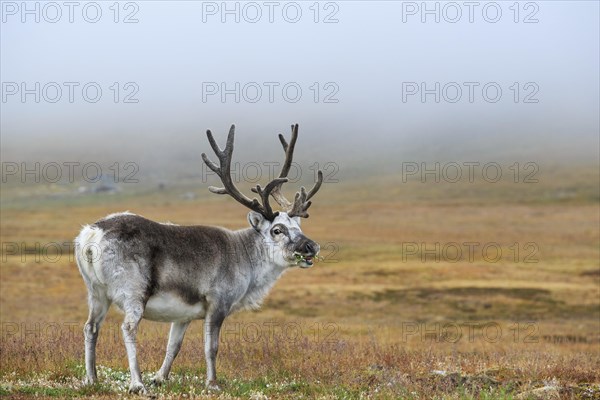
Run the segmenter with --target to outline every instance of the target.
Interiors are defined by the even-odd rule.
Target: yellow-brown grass
[[[600,384],[600,242],[598,197],[589,185],[567,200],[551,194],[574,182],[563,176],[548,183],[517,188],[506,181],[497,186],[470,184],[441,184],[433,187],[416,182],[400,184],[396,178],[325,185],[303,226],[306,233],[321,243],[325,260],[311,269],[290,271],[277,284],[260,311],[236,314],[226,321],[217,365],[226,393],[240,397],[257,396],[259,391],[276,398],[315,397],[451,397],[488,396],[508,397],[520,391],[553,382],[559,386],[563,396],[584,396],[588,384]],[[0,306],[2,327],[0,375],[5,395],[57,394],[37,391],[17,382],[40,376],[54,383],[82,373],[83,341],[81,329],[87,315],[85,288],[71,254],[14,254],[15,247],[2,247]],[[114,211],[129,210],[152,219],[183,224],[212,224],[235,228],[245,227],[245,211],[230,199],[202,196],[193,201],[180,199],[175,191],[109,196],[66,202],[50,199],[21,203],[19,193],[27,193],[27,187],[3,195],[1,241],[34,250],[36,243],[68,243],[81,226]],[[202,384],[193,380],[204,371],[201,322],[194,323],[172,373],[181,380],[165,389],[182,394]],[[98,345],[98,364],[123,371],[127,366],[119,328],[120,314],[110,311]],[[143,371],[157,370],[164,354],[168,325],[144,321],[139,335],[140,359]],[[453,243],[462,244],[479,242],[471,261],[465,256],[457,261],[447,254],[426,251]],[[503,257],[493,263],[482,254],[482,246],[491,243],[502,249]],[[111,396],[118,392],[98,390],[94,395]],[[413,244],[420,249],[414,254],[405,254]]]

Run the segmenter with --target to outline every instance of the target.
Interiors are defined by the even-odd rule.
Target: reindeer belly
[[[164,322],[181,322],[204,318],[205,314],[205,307],[203,302],[193,304],[189,304],[182,300],[178,295],[167,292],[155,295],[149,298],[144,311],[143,318],[150,320]]]

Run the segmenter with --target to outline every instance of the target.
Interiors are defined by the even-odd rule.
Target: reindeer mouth
[[[304,268],[308,268],[314,265],[314,258],[313,256],[303,255],[301,253],[295,252],[294,255],[296,263],[299,267]]]

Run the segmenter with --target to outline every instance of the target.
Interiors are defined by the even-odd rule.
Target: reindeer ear
[[[259,213],[254,211],[250,211],[248,214],[248,221],[249,223],[256,231],[260,232],[268,228],[270,224],[270,223],[263,215]]]

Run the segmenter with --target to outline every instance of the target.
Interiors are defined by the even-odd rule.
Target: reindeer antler
[[[279,205],[281,207],[286,210],[289,216],[297,216],[305,218],[309,216],[307,211],[311,204],[310,200],[317,192],[320,188],[323,180],[323,174],[321,170],[318,170],[317,177],[317,181],[311,190],[307,194],[305,188],[302,186],[300,192],[296,192],[293,204],[281,193],[281,186],[286,181],[276,184],[272,191],[271,195]],[[278,179],[286,179],[293,160],[293,154],[298,135],[298,124],[291,125],[291,137],[289,145],[282,133],[278,135],[285,153],[285,159]]]
[[[226,144],[225,149],[221,150],[215,140],[210,130],[207,130],[207,136],[210,144],[213,150],[219,159],[220,165],[218,166],[209,159],[205,153],[202,153],[202,158],[206,165],[219,176],[224,186],[221,189],[210,185],[209,189],[212,193],[219,194],[228,194],[240,203],[252,210],[261,214],[267,219],[272,221],[279,213],[273,211],[269,203],[269,196],[275,188],[288,181],[285,177],[276,178],[267,184],[264,189],[259,185],[252,189],[256,193],[261,197],[262,205],[256,198],[250,199],[238,190],[232,180],[230,172],[235,132],[235,125],[232,125],[229,131]]]

